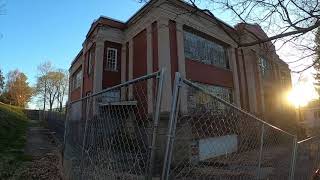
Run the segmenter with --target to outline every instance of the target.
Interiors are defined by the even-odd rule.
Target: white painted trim
[[[252,68],[255,68],[253,61],[255,58],[255,52],[248,48],[243,48],[244,56],[244,62],[246,67],[246,71],[247,83],[248,92],[249,106],[250,112],[254,113],[258,113],[257,108],[256,87],[255,89],[255,86],[256,82],[254,77],[255,77],[254,69]]]
[[[265,112],[265,105],[264,101],[265,103],[264,96],[264,88],[263,83],[262,74],[259,68],[259,64],[258,62],[260,57],[259,56],[256,51],[254,55],[255,59],[256,63],[255,61],[256,66],[253,68],[256,68],[257,73],[258,71],[257,75],[258,74],[257,78],[259,79],[259,83],[258,85],[260,90],[261,100],[261,112],[258,112],[264,114]],[[275,103],[278,104],[278,102]],[[275,95],[276,97],[276,94]]]
[[[231,48],[233,47],[227,49],[229,58],[230,70],[232,71],[233,79],[233,87],[234,85],[233,91],[233,95],[234,95],[233,99],[235,103],[238,107],[241,107],[240,99],[240,95],[239,78],[238,80],[239,72],[237,70],[237,64],[235,54],[235,48]]]
[[[158,51],[159,69],[163,68],[166,69],[166,74],[164,78],[164,82],[163,91],[165,92],[162,97],[162,105],[161,110],[164,111],[169,112],[170,110],[171,101],[172,97],[172,92],[171,71],[171,64],[170,47],[169,26],[169,19],[167,18],[163,18],[159,19],[157,24],[158,28]]]
[[[104,43],[101,39],[96,41],[95,54],[95,63],[94,67],[93,84],[93,93],[98,92],[102,90],[103,70],[103,65],[104,47]]]
[[[152,47],[152,25],[151,23],[147,26],[146,30],[147,34],[147,69],[147,74],[152,73],[153,69],[153,64]],[[153,111],[153,79],[148,79],[147,82],[147,88],[148,106],[148,113],[152,113]]]
[[[183,78],[186,78],[186,70],[184,48],[184,37],[183,24],[177,22],[176,25],[177,41],[177,45],[178,63],[178,70]],[[187,89],[183,88],[181,90],[181,96],[180,100],[181,100],[180,106],[180,110],[184,113],[187,113]]]
[[[133,43],[134,43],[132,38],[129,42],[129,63],[128,68],[129,66],[128,72],[129,72],[128,76],[129,80],[133,79]],[[129,91],[128,95],[130,99],[131,98],[133,97],[133,93],[132,86],[129,87]]]

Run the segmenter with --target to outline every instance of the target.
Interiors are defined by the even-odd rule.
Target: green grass
[[[26,132],[28,125],[28,120],[21,108],[0,103],[0,179],[11,179],[17,169],[19,169],[24,162],[30,160],[30,157],[25,156],[23,150],[26,140]]]

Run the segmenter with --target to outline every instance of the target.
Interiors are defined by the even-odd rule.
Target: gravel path
[[[61,169],[61,157],[59,152],[59,148],[53,138],[49,130],[39,126],[37,121],[33,121],[34,125],[29,128],[27,134],[27,140],[25,150],[25,154],[32,157],[32,161],[27,164],[25,169],[21,172],[21,176],[24,179],[53,180],[58,180],[62,179]]]

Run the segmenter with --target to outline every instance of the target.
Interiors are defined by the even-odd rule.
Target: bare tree
[[[216,18],[212,12],[216,12],[221,10],[225,13],[231,14],[233,23],[237,23],[241,22],[243,23],[258,24],[270,37],[265,37],[257,36],[254,32],[250,32],[250,29],[245,29],[255,37],[255,40],[247,42],[241,40],[241,35],[234,39],[239,47],[245,47],[271,42],[281,44],[280,48],[286,44],[298,51],[300,55],[296,54],[296,58],[292,61],[296,63],[300,61],[304,64],[308,64],[304,68],[300,68],[295,72],[301,72],[313,66],[314,62],[309,64],[304,60],[315,58],[315,45],[314,41],[317,28],[320,26],[320,2],[317,0],[263,0],[265,1],[257,0],[205,0],[209,5],[210,9],[202,8],[199,7],[199,0],[188,0],[193,7],[210,15],[211,17]]]
[[[263,27],[265,31],[271,30],[269,38],[259,39],[259,38],[251,42],[244,43],[237,41],[239,47],[245,47],[263,43],[285,37],[304,34],[314,30],[320,26],[320,4],[318,0],[263,0],[265,1],[257,0],[206,0],[208,4],[210,4],[211,9],[202,9],[197,4],[198,0],[188,0],[193,7],[208,14],[214,18],[216,18],[212,12],[219,10],[223,10],[226,13],[232,14],[235,22],[252,23],[256,23]]]
[[[57,95],[57,101],[60,113],[61,112],[62,112],[64,100],[66,95],[67,95],[69,82],[68,73],[68,72],[62,69],[60,69],[58,70],[59,74],[59,77],[57,87],[58,94]]]
[[[47,93],[48,87],[48,73],[52,71],[53,69],[52,63],[50,61],[46,61],[38,66],[38,68],[37,68],[39,73],[38,73],[36,89],[38,95],[42,96],[43,102],[43,110],[47,109],[46,108]]]
[[[54,105],[57,103],[57,107],[59,107],[59,110],[62,111],[63,103],[64,102],[68,87],[68,72],[62,69],[57,69],[53,68],[52,63],[48,61],[39,65],[38,68],[39,73],[37,79],[36,89],[36,93],[40,96],[42,100],[40,100],[43,104],[43,110],[45,110],[47,105],[49,106],[48,110],[52,111]]]
[[[60,72],[52,71],[47,74],[47,86],[48,84],[47,91],[47,99],[49,103],[49,110],[52,111],[54,102],[57,100],[57,97],[59,93],[59,86],[60,88],[59,82],[62,76]]]

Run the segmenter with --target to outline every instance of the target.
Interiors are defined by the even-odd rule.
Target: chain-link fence
[[[65,126],[66,114],[65,112],[53,111],[40,111],[40,117],[43,118],[44,122],[45,122],[47,127],[53,134],[56,137],[59,142],[59,143],[63,143],[64,139]]]
[[[300,180],[311,179],[317,169],[320,168],[320,138],[319,136],[315,136],[298,142],[297,149],[296,163],[295,172],[295,178],[296,180]]]
[[[161,98],[164,72],[159,71],[104,90],[71,103],[68,108],[64,142],[64,170],[67,179],[136,179],[191,180],[232,179],[309,179],[318,167],[320,158],[319,138],[315,137],[297,142],[296,136],[280,129],[240,109],[232,104],[232,95],[224,94],[220,91],[214,93],[210,90],[198,84],[182,78],[177,72],[170,110],[170,116],[161,111]]]
[[[161,99],[163,79],[163,71],[159,71],[127,82],[107,89],[100,92],[71,103],[68,109],[68,116],[66,126],[64,156],[64,168],[67,179],[129,179],[142,179],[152,176],[152,169],[155,156],[155,146]]]
[[[208,90],[192,82],[181,78],[176,73],[176,81],[170,118],[170,122],[168,134],[168,141],[165,158],[162,179],[196,180],[213,179],[288,179],[293,178],[296,137],[259,119],[252,115],[238,108],[225,100],[214,95]]]

